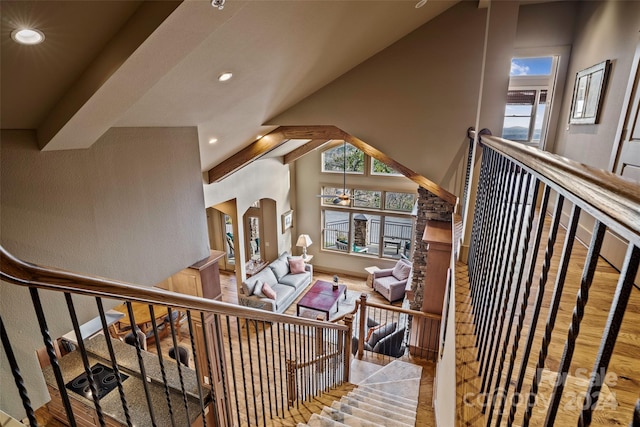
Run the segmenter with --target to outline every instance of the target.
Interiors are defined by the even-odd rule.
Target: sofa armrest
[[[252,308],[256,308],[269,311],[276,312],[275,301],[267,298],[259,297],[254,295],[248,296],[242,294],[242,293],[238,295],[238,301],[240,305]]]
[[[311,273],[311,276],[313,276],[313,266],[310,264],[306,264],[305,262],[304,266],[305,270],[306,271]]]
[[[381,269],[379,270],[374,272],[372,278],[373,276],[373,279],[380,277],[386,277],[391,275],[393,270],[394,269]]]

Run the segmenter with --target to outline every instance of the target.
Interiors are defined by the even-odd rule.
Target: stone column
[[[424,286],[427,267],[427,261],[428,243],[423,240],[424,233],[428,220],[445,221],[450,223],[453,210],[453,205],[441,199],[437,196],[422,187],[418,187],[418,193],[417,212],[415,232],[414,236],[413,269],[413,273],[411,287],[413,298],[411,302],[410,308],[414,310],[422,311],[424,298]]]
[[[362,247],[366,247],[370,243],[369,232],[369,220],[364,214],[358,214],[353,217],[354,225],[354,238],[353,242],[355,246]]]

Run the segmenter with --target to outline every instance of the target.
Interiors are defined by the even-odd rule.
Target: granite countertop
[[[111,340],[119,369],[130,377],[122,382],[129,411],[133,424],[139,427],[152,425],[135,347],[125,344],[118,340]],[[154,353],[142,351],[142,355],[146,372],[155,420],[158,425],[172,425],[158,358]],[[184,425],[182,420],[187,421],[177,365],[173,359],[163,358],[167,382],[170,388],[171,408],[177,425]],[[182,365],[181,369],[187,398],[189,424],[196,420],[201,413],[198,393],[196,372]],[[90,366],[99,362],[110,367],[111,363],[104,335],[98,335],[84,342],[87,351]],[[118,389],[115,388],[100,399],[100,405],[104,414],[126,425],[126,420]],[[76,350],[58,360],[65,384],[84,372],[81,354]],[[43,371],[46,383],[53,388],[59,389],[52,369],[49,365]],[[93,409],[93,401],[67,389],[68,395]]]

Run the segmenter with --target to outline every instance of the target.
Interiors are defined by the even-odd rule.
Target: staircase
[[[422,367],[396,360],[385,366],[377,365],[355,359],[351,367],[351,382],[358,386],[339,400],[332,403],[331,407],[325,406],[319,414],[313,414],[306,424],[298,423],[297,427],[305,427],[354,426],[363,427],[386,426],[393,427],[415,426]]]

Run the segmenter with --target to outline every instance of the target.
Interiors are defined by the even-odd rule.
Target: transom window
[[[330,172],[343,173],[344,170],[348,173],[364,174],[365,156],[363,152],[352,145],[347,143],[328,149],[322,153],[322,172]],[[346,152],[346,160],[345,157],[345,150]]]

